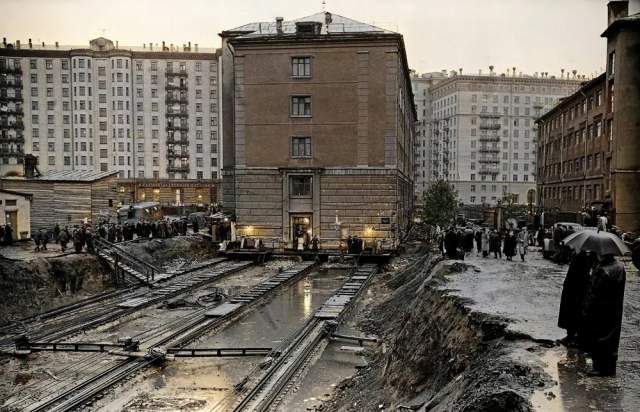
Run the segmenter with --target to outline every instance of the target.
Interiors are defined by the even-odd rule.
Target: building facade
[[[415,186],[415,200],[417,204],[421,204],[423,193],[428,187],[431,181],[432,171],[432,152],[430,148],[433,128],[432,121],[432,97],[431,90],[434,85],[447,78],[447,74],[445,70],[444,72],[435,72],[420,74],[412,74],[411,80],[417,115],[416,126],[415,155],[415,172],[414,176]]]
[[[172,197],[180,201],[183,184],[201,186],[203,190],[219,181],[220,149],[218,114],[218,50],[198,50],[198,46],[168,47],[149,44],[136,48],[123,48],[102,37],[91,41],[89,47],[67,47],[57,45],[8,43],[4,40],[0,53],[0,175],[21,174],[24,154],[38,156],[40,173],[64,171],[117,171],[120,184],[137,188],[139,184],[152,185],[156,182],[163,183],[157,187],[172,192]],[[135,189],[128,200],[132,202],[139,200]]]
[[[538,151],[539,173],[540,177],[538,183],[540,202],[546,210],[579,211],[584,207],[601,206],[608,212],[613,223],[626,231],[639,232],[640,228],[640,73],[640,53],[640,13],[628,16],[628,1],[613,1],[608,3],[608,27],[602,36],[607,38],[606,72],[582,86],[580,90],[559,104],[539,120],[539,135],[540,147]]]
[[[349,235],[363,236],[368,242],[379,241],[392,242],[398,239],[409,222],[413,199],[415,111],[402,35],[329,13],[318,14],[287,22],[279,18],[270,23],[254,23],[221,33],[223,40],[222,56],[224,147],[224,206],[236,216],[240,234],[265,238],[290,246],[296,245],[299,238],[318,236],[322,247],[335,246]]]
[[[0,187],[0,226],[8,225],[11,227],[13,239],[29,239],[31,236],[31,209],[32,195],[20,192],[2,189]]]
[[[494,205],[506,195],[510,195],[519,204],[535,203],[536,157],[536,119],[556,104],[559,100],[575,91],[580,83],[575,72],[573,80],[563,74],[560,79],[546,74],[529,76],[513,72],[497,75],[491,66],[489,75],[468,75],[452,72],[449,77],[432,87],[433,103],[431,153],[431,179],[443,179],[452,183],[462,203],[474,205]]]

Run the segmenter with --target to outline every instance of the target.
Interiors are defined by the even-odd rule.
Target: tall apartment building
[[[515,73],[515,68],[508,74],[497,75],[492,68],[488,75],[468,75],[452,72],[450,76],[432,87],[432,139],[428,146],[431,150],[431,179],[442,179],[452,182],[462,203],[475,205],[494,205],[507,194],[513,195],[516,202],[522,204],[535,203],[536,159],[536,127],[535,120],[552,107],[562,98],[570,94],[578,88],[580,81],[563,74],[559,79],[546,74],[530,76]]]
[[[319,13],[296,20],[254,23],[221,33],[223,40],[222,60],[224,140],[224,206],[236,215],[240,233],[274,240],[292,246],[305,234],[319,237],[322,247],[335,246],[349,234],[361,236],[369,242],[381,240],[396,241],[408,224],[413,203],[414,149],[415,110],[403,37],[399,34],[329,13]]]
[[[432,152],[430,148],[430,144],[432,140],[432,97],[431,90],[434,85],[447,78],[447,74],[445,70],[444,72],[434,72],[419,74],[413,73],[411,77],[412,86],[417,115],[416,121],[415,160],[415,173],[414,177],[415,185],[415,199],[417,203],[421,202],[423,193],[428,187],[431,180],[432,173]]]
[[[585,206],[600,206],[609,213],[613,223],[628,231],[640,231],[640,81],[638,77],[640,62],[640,55],[634,51],[640,47],[640,12],[628,17],[628,1],[613,1],[608,3],[608,27],[602,36],[607,38],[607,71],[586,84],[539,119],[538,177],[538,193],[543,209],[578,212]]]
[[[73,170],[114,171],[119,172],[118,189],[124,202],[155,200],[164,203],[210,203],[216,199],[213,187],[219,178],[220,150],[218,115],[218,52],[184,45],[180,47],[146,44],[142,48],[121,47],[103,37],[91,40],[89,47],[67,47],[58,45],[7,43],[5,39],[0,50],[0,175],[21,174],[24,154],[32,154],[38,157],[40,172]]]

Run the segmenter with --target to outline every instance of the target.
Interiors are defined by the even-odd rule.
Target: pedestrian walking
[[[494,253],[494,258],[499,259],[497,258],[502,258],[501,246],[502,240],[500,234],[497,230],[494,229],[490,235],[490,252]]]
[[[40,250],[40,245],[41,241],[40,240],[41,234],[41,230],[38,230],[33,236],[33,240],[35,244],[35,252],[39,252]]]
[[[524,262],[527,251],[529,239],[529,235],[526,227],[525,227],[518,233],[517,238],[517,251],[520,256],[522,261]]]
[[[58,223],[56,223],[53,230],[53,240],[57,243],[59,242],[60,228]]]
[[[448,259],[457,259],[458,255],[457,248],[458,242],[458,238],[453,228],[449,228],[445,236],[444,241],[446,251]]]
[[[65,252],[66,248],[67,245],[70,240],[70,234],[68,229],[65,225],[65,228],[61,230],[61,232],[59,238],[60,243],[62,252]]]
[[[482,255],[484,259],[485,258],[489,256],[490,251],[490,236],[488,230],[486,228],[482,231],[481,236]]]
[[[48,236],[48,232],[41,230],[40,231],[40,238],[41,250],[47,250]]]
[[[621,330],[626,273],[623,265],[611,254],[605,254],[600,259],[598,265],[594,268],[584,302],[584,322],[585,348],[592,358],[593,364],[593,370],[588,373],[594,376],[614,376],[616,372],[616,367]]]
[[[513,256],[515,256],[516,252],[517,241],[516,236],[513,230],[509,230],[506,235],[504,239],[504,244],[503,251],[508,261],[512,261]]]
[[[593,265],[593,255],[587,251],[582,251],[577,254],[573,254],[563,285],[558,318],[558,327],[567,330],[567,335],[559,342],[569,347],[577,346],[579,341],[579,332],[583,323],[582,312],[586,293],[590,278]]]
[[[476,230],[474,235],[475,239],[476,247],[478,255],[482,252],[482,237],[483,231],[479,229],[477,230]]]

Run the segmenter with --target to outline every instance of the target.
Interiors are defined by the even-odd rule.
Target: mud
[[[134,242],[121,245],[120,247],[140,259],[161,268],[167,268],[178,269],[188,264],[194,264],[200,261],[204,261],[215,257],[217,253],[217,247],[212,243],[197,236],[183,236],[165,239],[156,239],[140,242]]]
[[[93,255],[85,254],[70,254],[57,257],[47,258],[38,257],[30,260],[16,260],[0,257],[0,325],[16,320],[35,315],[62,305],[71,303],[98,293],[104,292],[112,289],[111,280],[108,267]]]

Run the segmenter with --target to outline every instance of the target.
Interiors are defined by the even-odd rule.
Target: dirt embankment
[[[0,324],[38,314],[62,305],[68,304],[98,293],[104,292],[112,289],[110,271],[98,258],[89,254],[71,254],[52,258],[38,258],[31,260],[15,260],[0,258]]]
[[[379,303],[368,308],[362,315],[360,326],[364,331],[376,334],[384,338],[384,350],[369,352],[369,366],[361,370],[353,377],[343,382],[333,398],[323,405],[322,411],[348,411],[379,410],[381,404],[385,410],[483,411],[528,411],[532,408],[528,400],[532,391],[548,385],[549,379],[531,353],[531,342],[523,343],[505,331],[506,320],[472,312],[465,305],[465,301],[446,289],[446,276],[453,272],[465,272],[469,266],[426,256],[422,258],[414,257],[413,262],[401,269],[388,272],[380,277],[372,286],[372,293],[382,296]]]
[[[217,253],[217,247],[212,243],[197,236],[188,236],[163,239],[154,239],[142,242],[133,242],[119,246],[127,252],[146,262],[150,263],[158,267],[180,266],[186,264],[192,264],[200,261],[204,261],[215,257]]]

